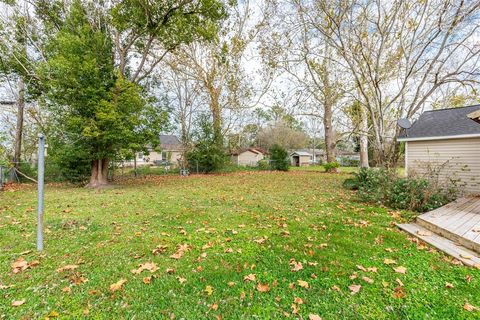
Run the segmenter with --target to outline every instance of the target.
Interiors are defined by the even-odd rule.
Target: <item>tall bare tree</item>
[[[371,123],[376,160],[380,164],[387,163],[390,158],[395,159],[394,138],[399,131],[395,126],[395,119],[402,117],[411,117],[417,113],[439,88],[458,83],[466,87],[478,85],[480,45],[477,40],[480,26],[478,18],[480,1],[452,1],[444,0],[428,1],[396,0],[388,2],[377,0],[361,0],[299,1],[306,4],[305,16],[307,21],[319,31],[343,59],[359,91],[359,97],[367,109]]]

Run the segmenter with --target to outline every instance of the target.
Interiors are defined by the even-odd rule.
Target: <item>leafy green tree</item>
[[[282,171],[288,171],[290,166],[289,160],[288,157],[288,153],[284,148],[277,144],[275,144],[269,149],[270,155],[271,165],[272,169]]]
[[[199,171],[207,173],[218,171],[225,167],[228,160],[228,158],[223,148],[219,146],[212,121],[208,116],[202,116],[200,120],[200,127],[195,138],[196,141],[193,149],[187,153],[187,159],[192,169],[194,170],[198,167]]]
[[[135,152],[144,151],[147,145],[158,145],[158,132],[165,127],[167,119],[162,107],[149,100],[143,89],[163,58],[180,45],[194,41],[214,39],[217,29],[217,22],[225,16],[224,4],[218,0],[166,1],[129,0],[107,3],[104,7],[92,2],[76,0],[65,10],[58,10],[60,1],[39,0],[36,13],[44,20],[44,26],[53,33],[47,42],[44,53],[46,61],[40,69],[44,99],[52,115],[55,128],[53,138],[60,141],[57,145],[66,147],[64,152],[58,152],[60,158],[68,157],[84,161],[86,154],[90,162],[90,186],[95,187],[107,184],[109,162],[114,159],[130,156]]]
[[[64,150],[58,152],[61,158],[68,157],[72,160],[78,159],[80,164],[89,159],[91,170],[89,186],[96,187],[107,184],[109,161],[123,149],[143,149],[149,142],[153,145],[158,144],[158,134],[165,115],[154,112],[154,106],[146,99],[141,87],[125,78],[114,68],[113,44],[108,31],[108,25],[99,17],[98,21],[90,19],[88,10],[78,1],[73,1],[70,11],[58,33],[47,42],[46,53],[47,62],[42,65],[40,72],[46,93],[44,99],[50,110],[56,130],[52,138],[62,142],[57,144],[60,148],[64,145]]]

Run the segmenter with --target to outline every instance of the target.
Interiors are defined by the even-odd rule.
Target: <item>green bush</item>
[[[384,169],[366,168],[362,168],[354,177],[344,181],[344,187],[353,190],[358,190],[358,196],[362,201],[374,203],[383,204],[395,209],[402,209],[423,212],[435,209],[448,203],[455,199],[456,193],[455,187],[447,190],[440,187],[435,183],[427,179],[411,177],[412,178],[401,178],[396,175],[394,171]]]
[[[288,157],[288,152],[282,147],[276,144],[270,148],[269,153],[270,151],[271,168],[274,170],[284,171],[288,171],[290,166],[290,163]]]
[[[326,172],[331,172],[329,173],[336,172],[337,172],[337,170],[340,166],[340,164],[338,162],[334,161],[332,162],[330,162],[323,165]]]
[[[90,178],[91,170],[91,162],[89,152],[71,145],[61,144],[56,141],[53,141],[50,146],[49,151],[49,156],[46,158],[45,179],[51,182],[66,181],[74,183],[83,184]]]
[[[228,164],[228,158],[225,152],[222,144],[215,135],[212,123],[207,117],[203,117],[200,122],[200,129],[196,134],[196,142],[193,150],[187,153],[187,157],[190,168],[189,167],[190,172],[194,172],[198,171],[204,173],[217,172],[222,170]]]
[[[270,163],[269,161],[264,159],[265,160],[260,160],[258,163],[258,170],[269,170],[270,168]]]
[[[340,165],[344,167],[359,167],[360,163],[360,160],[356,159],[352,159],[347,157],[341,157],[340,160]]]

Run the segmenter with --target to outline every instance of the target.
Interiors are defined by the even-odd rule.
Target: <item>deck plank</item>
[[[470,197],[460,199],[441,208],[441,210],[434,210],[417,217],[417,224],[426,229],[440,236],[448,239],[480,254],[480,233],[473,231],[480,228],[480,197]]]
[[[421,215],[422,219],[427,220],[436,224],[443,227],[447,227],[453,225],[455,226],[463,221],[467,217],[475,211],[480,205],[480,199],[473,199],[460,206],[453,206],[447,209],[447,211],[441,216],[432,216],[428,214]]]
[[[480,259],[479,254],[460,245],[450,240],[435,234],[431,233],[429,235],[428,230],[417,224],[412,223],[410,224],[398,224],[397,226],[401,229],[419,238],[425,242],[435,247],[445,253],[459,260],[466,265],[473,267],[480,268]]]

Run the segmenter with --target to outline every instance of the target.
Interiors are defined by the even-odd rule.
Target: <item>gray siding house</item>
[[[480,111],[480,105],[466,107],[429,111],[422,114],[412,127],[404,130],[397,140],[405,143],[405,167],[407,175],[413,175],[428,176],[434,173],[443,181],[453,181],[468,193],[480,193],[480,125],[472,117]]]

